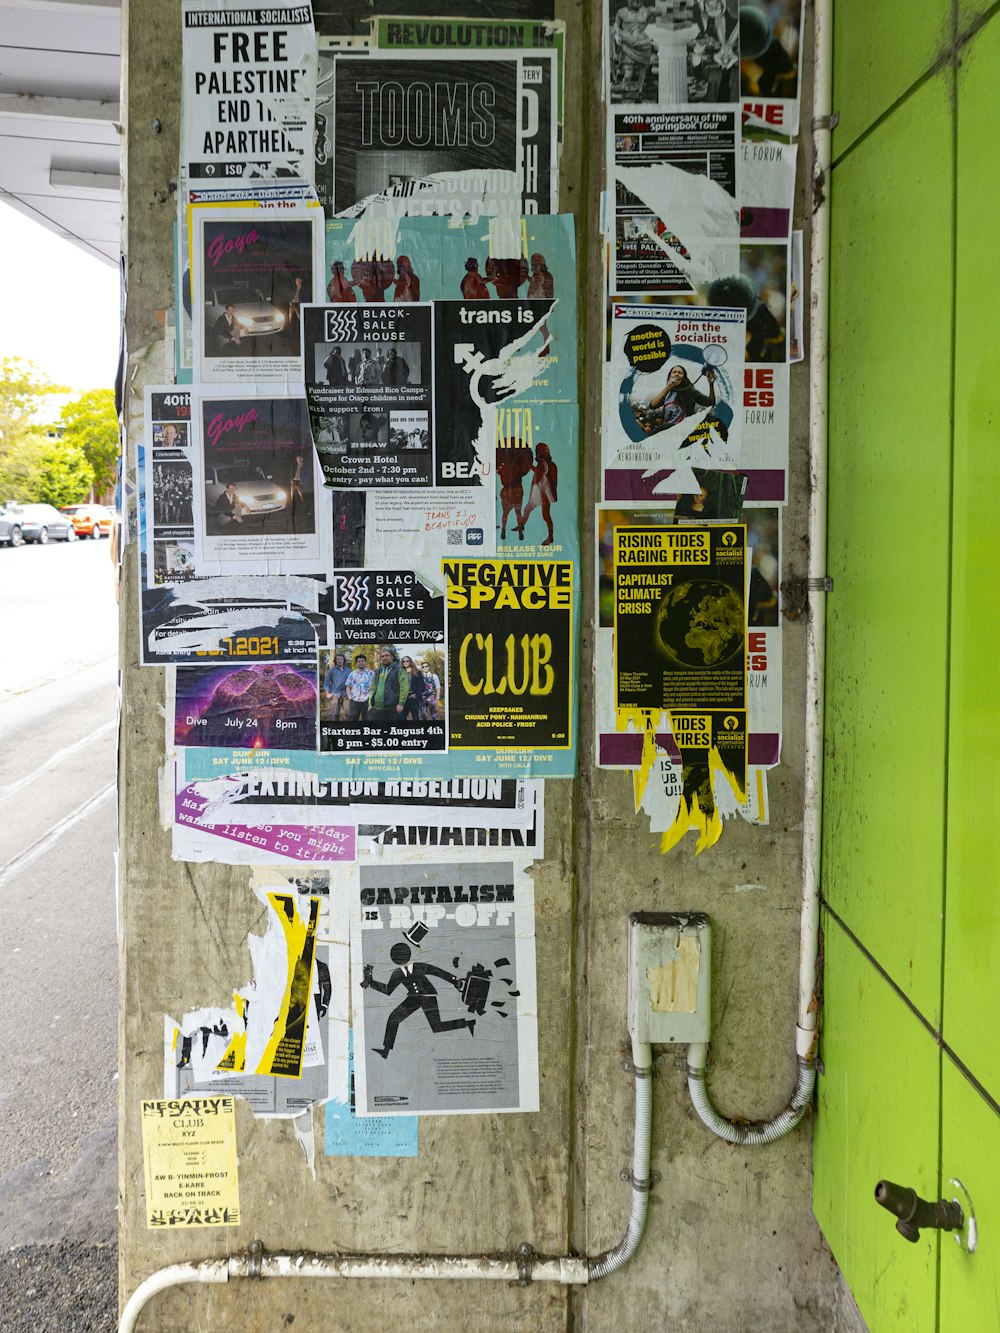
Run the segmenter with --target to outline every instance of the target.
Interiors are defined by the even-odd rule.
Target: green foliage
[[[60,418],[63,429],[62,444],[80,449],[93,471],[95,492],[99,495],[113,488],[116,482],[119,447],[119,433],[113,391],[103,389],[89,391],[63,408]]]
[[[16,500],[24,502],[46,502],[57,506],[85,502],[94,478],[93,471],[82,450],[61,440],[48,438],[36,432],[21,435],[17,442],[0,457],[0,500]]]
[[[65,387],[51,383],[35,364],[18,357],[4,357],[0,362],[0,458],[15,446],[21,438],[32,431],[32,420],[47,394],[67,392]]]

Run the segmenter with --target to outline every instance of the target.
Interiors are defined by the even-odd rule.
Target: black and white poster
[[[347,570],[334,574],[325,608],[333,618],[335,647],[320,658],[320,749],[327,752],[360,753],[387,751],[400,753],[441,752],[447,749],[447,664],[443,594],[430,588],[411,570]]]
[[[434,305],[436,347],[440,348],[435,370],[437,409],[436,458],[438,486],[478,484],[493,470],[497,440],[507,437],[506,422],[498,420],[498,412],[507,399],[525,403],[535,397],[550,401],[575,401],[575,372],[564,355],[561,371],[567,382],[557,378],[558,364],[549,365],[550,344],[546,322],[557,302],[549,300],[437,301]]]
[[[511,862],[498,859],[461,863],[360,867],[352,905],[351,955],[358,1114],[442,1114],[529,1111],[538,1109],[538,1074],[533,885]]]
[[[326,484],[339,489],[352,488],[429,486],[433,485],[433,435],[434,431],[432,306],[428,303],[307,306],[303,314],[303,366],[313,436]]]
[[[181,164],[189,186],[217,184],[231,180],[291,178],[311,181],[313,168],[313,119],[317,65],[316,39],[310,3],[272,8],[226,9],[209,0],[183,0]]]
[[[738,0],[686,0],[670,5],[643,0],[608,0],[608,62],[611,103],[642,102],[661,105],[714,102],[736,102],[739,96],[740,20]]]
[[[724,106],[615,108],[609,119],[608,180],[614,207],[614,246],[612,254],[611,291],[622,294],[633,292],[692,292],[695,282],[724,274],[736,262],[739,231],[737,176],[740,125],[737,105]]]
[[[317,106],[318,119],[331,126],[336,150],[316,172],[317,194],[329,213],[397,217],[413,213],[489,216],[556,212],[557,189],[556,170],[558,70],[554,51],[521,55],[462,51],[437,53],[429,60],[420,52],[372,56],[337,54],[332,89]]]

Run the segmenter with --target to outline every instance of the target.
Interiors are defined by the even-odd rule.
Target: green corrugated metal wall
[[[814,1180],[814,1209],[871,1332],[946,1333],[1000,1328],[1000,940],[1000,339],[1000,4],[984,12],[960,1],[840,0],[835,4],[834,163],[832,186],[831,376],[828,667],[824,865],[825,995]],[[916,1246],[904,1241],[872,1195],[881,1176],[912,1187],[929,1199],[957,1194],[950,1177],[964,1181],[976,1207],[981,1249],[971,1257],[950,1237],[924,1231]]]

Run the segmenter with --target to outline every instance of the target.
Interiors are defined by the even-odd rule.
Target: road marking
[[[9,880],[51,849],[62,836],[108,796],[116,791],[116,783],[112,782],[57,823],[44,835],[19,855],[0,868],[0,890],[4,887]]]
[[[6,799],[32,782],[60,763],[77,753],[117,724],[115,717],[80,740],[58,751],[35,770],[24,777],[0,789],[0,800]]]

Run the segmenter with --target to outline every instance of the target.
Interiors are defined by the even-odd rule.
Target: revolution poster
[[[510,861],[498,860],[406,866],[360,866],[353,899],[351,942],[357,1111],[362,1115],[493,1113],[539,1109],[533,885]]]

